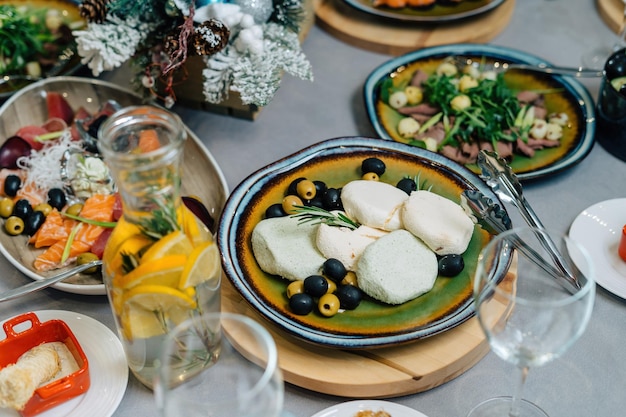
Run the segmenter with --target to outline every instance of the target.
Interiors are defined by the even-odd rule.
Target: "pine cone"
[[[173,57],[178,50],[180,45],[179,39],[180,35],[180,30],[173,30],[166,34],[163,40],[163,48],[165,52],[169,57]]]
[[[100,23],[104,22],[107,14],[107,4],[110,0],[84,0],[79,6],[79,11],[81,16],[89,21],[89,22]]]
[[[230,33],[229,29],[220,21],[215,19],[210,19],[196,27],[190,41],[189,49],[191,54],[200,55],[212,55],[222,50],[228,44]]]

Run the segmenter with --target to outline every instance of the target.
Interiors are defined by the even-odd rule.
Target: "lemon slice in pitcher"
[[[220,267],[220,257],[217,245],[212,242],[206,242],[193,249],[188,258],[182,273],[180,281],[179,288],[184,289],[192,287],[211,279],[218,279]]]
[[[130,272],[124,275],[114,276],[114,285],[127,289],[140,285],[159,285],[176,288],[180,282],[180,278],[188,259],[186,255],[168,255],[149,262],[142,263]]]
[[[145,251],[140,260],[141,263],[148,262],[161,258],[167,255],[188,254],[193,250],[193,246],[189,238],[180,230],[175,230],[156,242]]]

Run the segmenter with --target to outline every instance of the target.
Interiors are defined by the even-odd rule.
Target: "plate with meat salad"
[[[445,22],[454,21],[467,18],[485,13],[494,9],[502,4],[505,0],[345,0],[350,6],[367,13],[374,15],[397,20],[423,22]]]
[[[551,64],[540,58],[516,50],[492,45],[455,44],[422,49],[391,60],[375,69],[366,80],[364,90],[366,109],[376,132],[383,138],[405,143],[441,154],[466,166],[476,173],[480,172],[475,162],[480,149],[495,150],[509,162],[514,172],[523,180],[530,180],[567,169],[584,159],[592,149],[595,130],[594,102],[585,87],[573,78],[519,70],[501,70],[503,63]]]

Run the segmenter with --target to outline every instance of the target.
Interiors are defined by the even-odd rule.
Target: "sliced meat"
[[[427,103],[422,103],[418,105],[403,107],[398,109],[398,112],[404,115],[420,114],[429,116],[433,116],[439,112],[440,108]]]
[[[532,157],[534,156],[535,150],[520,138],[518,138],[516,142],[516,148],[517,152],[528,157]]]
[[[428,79],[429,75],[429,74],[422,70],[417,70],[414,74],[411,80],[410,85],[419,87]]]

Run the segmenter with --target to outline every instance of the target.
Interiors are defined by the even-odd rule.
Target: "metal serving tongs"
[[[510,203],[516,207],[524,219],[530,226],[545,230],[545,228],[541,221],[523,195],[522,187],[517,177],[505,160],[496,153],[483,150],[479,152],[477,163],[482,172],[482,178],[503,201]],[[550,238],[542,234],[537,236],[550,255],[558,270],[562,272],[562,284],[569,290],[573,292],[577,291],[583,286],[577,277],[583,274],[574,274],[579,271],[572,270],[575,266],[567,263],[555,244]]]

